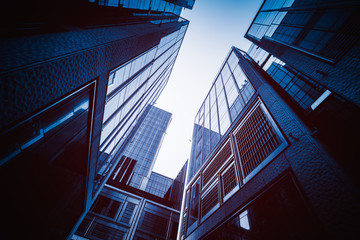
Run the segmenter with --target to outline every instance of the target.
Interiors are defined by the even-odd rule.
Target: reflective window
[[[120,202],[101,195],[97,198],[97,199],[92,208],[91,211],[108,217],[110,218],[114,218],[118,210],[122,203]]]
[[[220,92],[219,91],[217,96],[218,100],[219,118],[220,127],[220,131],[221,135],[225,135],[224,134],[230,125],[230,122],[228,109],[225,97],[224,89],[222,88]]]
[[[298,45],[303,48],[314,52],[319,53],[334,35],[335,33],[341,26],[346,20],[349,16],[350,12],[346,12],[343,10],[335,10],[331,9],[326,11],[325,13],[321,15],[320,19],[316,22],[315,26],[309,31],[305,37]]]
[[[259,40],[265,35],[269,37],[272,37],[274,33],[285,16],[287,12],[272,11],[270,12],[260,12],[255,19],[248,32],[248,34],[258,39]]]
[[[210,140],[210,146],[211,150],[213,149],[219,140],[220,139],[219,130],[218,119],[218,115],[216,99],[215,90],[215,86],[213,86],[213,87],[210,91],[210,111],[211,115],[210,122],[211,129]]]
[[[305,110],[308,110],[312,104],[316,101],[325,90],[317,86],[311,84],[307,81],[305,76],[294,70],[290,71],[289,72],[290,66],[283,66],[275,62],[273,62],[267,71],[272,78]]]
[[[138,1],[130,0],[98,0],[98,4],[103,6],[118,7],[128,8],[132,9],[149,10],[164,12],[170,12],[175,14],[179,16],[181,12],[182,8],[182,7],[173,3],[168,2],[164,0],[136,0]],[[91,2],[95,2],[95,0],[88,0]]]
[[[160,40],[160,44],[110,72],[109,77],[107,96],[107,101],[105,107],[103,121],[103,128],[100,140],[100,144],[99,161],[97,165],[97,170],[99,175],[97,183],[100,183],[108,173],[112,165],[112,158],[119,150],[124,148],[123,144],[146,106],[156,100],[162,90],[166,85],[179,50],[187,25],[183,25],[180,29],[170,34],[165,36]],[[142,183],[142,178],[138,176],[134,176],[134,181],[137,185]],[[148,154],[155,154],[155,149]]]
[[[189,215],[188,223],[188,227],[192,226],[194,223],[198,221],[199,217],[199,210],[200,192],[200,179],[198,179],[193,185],[191,188],[190,196]]]
[[[206,157],[210,152],[210,136],[211,132],[210,125],[210,106],[209,97],[208,95],[204,102],[205,110],[204,122],[203,135],[203,148],[202,152],[203,152],[202,158],[202,162],[204,162],[206,158]]]
[[[194,136],[192,148],[191,162],[193,171],[189,173],[190,178],[201,166],[206,160],[208,156],[228,129],[232,123],[256,91],[255,90],[247,79],[239,64],[239,59],[235,51],[238,51],[234,48],[230,53],[226,61],[222,67],[195,119]]]
[[[153,194],[160,197],[164,197],[164,196],[173,182],[173,179],[167,177],[157,173],[153,172],[152,172],[149,179],[148,183],[147,183],[145,191],[149,193]],[[145,171],[141,173],[145,175]],[[146,169],[145,167],[144,170]]]

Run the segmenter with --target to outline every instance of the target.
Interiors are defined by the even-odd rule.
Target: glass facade
[[[162,175],[155,172],[152,172],[149,179],[148,183],[147,183],[145,191],[152,194],[163,198],[169,189],[171,185],[172,185],[174,180],[165,176]]]
[[[161,109],[152,106],[148,106],[134,128],[133,133],[127,145],[119,162],[113,172],[110,179],[113,180],[112,184],[122,183],[138,189],[145,190],[152,173],[152,170],[166,130],[171,120],[171,114]]]
[[[133,187],[145,190],[146,186],[148,182],[159,150],[166,130],[171,119],[171,114],[165,111],[155,107],[153,105],[150,110],[144,119],[136,130],[135,135],[131,139],[129,144],[124,152],[124,156],[126,156],[136,160],[137,162],[133,171],[132,175],[127,184]]]
[[[188,179],[192,178],[196,172],[207,160],[208,155],[213,151],[232,123],[255,92],[255,89],[245,75],[239,63],[239,59],[238,55],[240,52],[234,48],[232,48],[215,79],[211,88],[195,118],[194,129],[193,133],[191,154],[189,166],[189,172]]]
[[[165,199],[169,200],[172,204],[172,208],[179,210],[181,210],[181,206],[183,197],[183,193],[185,186],[187,168],[188,164],[188,159],[174,180],[172,184],[167,191],[164,197]]]
[[[172,208],[176,203],[172,204],[171,200],[172,194],[166,195],[173,183],[173,180],[158,173],[152,172],[153,167],[166,130],[171,119],[171,114],[149,104],[135,126],[128,144],[119,162],[111,174],[109,179],[94,203],[90,211],[82,222],[72,240],[80,239],[83,237],[94,239],[176,239],[179,222],[179,209]]]
[[[347,8],[339,9],[335,9],[331,7],[327,7],[320,9],[315,8],[313,2],[305,1],[283,0],[267,0],[257,14],[246,35],[252,37],[256,42],[260,42],[264,38],[274,40],[297,49],[301,49],[305,51],[328,59],[332,61],[336,60],[339,56],[339,51],[344,51],[343,47],[337,45],[343,40],[351,38],[352,32],[338,32],[341,28],[347,24],[347,21],[352,14],[355,14],[353,9]],[[317,1],[317,5],[328,4],[326,0]],[[330,44],[332,49],[327,49]]]
[[[295,69],[287,65],[283,62],[270,54],[266,51],[252,43],[248,51],[249,56],[259,65],[262,65],[262,67],[272,78],[293,100],[295,100],[304,111],[308,112],[315,109],[311,107],[322,95],[327,89],[318,83]]]
[[[173,13],[179,16],[181,12],[182,8],[182,6],[178,5],[180,3],[175,3],[163,0],[99,0],[98,3],[100,5],[114,7],[121,7],[130,9],[147,10],[162,12],[168,12]],[[89,0],[91,1],[89,2],[95,2],[93,1]],[[192,1],[192,6],[194,1]]]
[[[185,239],[202,224],[206,224],[207,219],[218,210],[223,207],[232,196],[238,192],[256,175],[285,149],[289,144],[265,105],[253,86],[254,77],[248,80],[247,75],[251,76],[247,64],[251,64],[251,57],[233,46],[213,83],[210,91],[195,118],[192,146],[189,168],[189,176],[187,181],[186,192],[181,215],[181,233]],[[247,228],[250,226],[246,224],[247,215],[242,213],[240,222]],[[208,154],[203,158],[204,153]]]
[[[113,158],[123,147],[125,141],[141,115],[145,110],[147,105],[154,103],[165,86],[168,80],[188,25],[184,24],[180,29],[163,37],[158,45],[137,57],[111,71],[109,75],[108,86],[103,121],[103,126],[101,135],[99,156],[97,166],[97,172],[99,176],[96,187],[100,186],[113,164],[119,158]],[[135,176],[132,185],[134,186],[140,183],[141,179]]]
[[[292,69],[273,62],[267,71],[270,76],[300,105],[304,110],[310,110],[311,105],[326,91],[317,84],[311,84],[308,78],[296,71]]]

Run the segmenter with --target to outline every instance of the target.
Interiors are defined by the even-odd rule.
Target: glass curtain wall
[[[259,41],[263,38],[270,38],[276,41],[292,46],[328,59],[332,61],[339,57],[338,51],[329,51],[326,46],[331,42],[336,45],[341,40],[336,34],[353,13],[353,10],[348,8],[340,9],[334,9],[330,7],[327,9],[317,10],[313,3],[305,1],[283,0],[277,1],[271,0],[265,2],[248,30],[247,35]],[[351,38],[352,32],[341,32],[342,38]],[[326,1],[317,1],[317,4],[326,4]]]
[[[153,166],[163,137],[171,118],[171,114],[163,110],[157,108],[152,105],[150,110],[143,121],[141,123],[135,134],[131,139],[129,144],[124,152],[124,156],[129,157],[137,161],[132,175],[127,184],[133,187],[145,190],[147,184],[150,177]]]
[[[271,55],[268,59],[269,53],[252,43],[248,51],[249,56],[259,65],[264,65],[262,68],[268,73],[277,84],[285,90],[287,94],[297,102],[303,110],[307,111],[311,111],[311,107],[314,102],[326,91],[326,88],[322,86],[315,81],[311,79],[295,69],[287,65],[283,62],[277,58]]]
[[[179,16],[181,12],[182,8],[182,7],[173,3],[163,0],[99,0],[98,3],[99,5],[115,7],[120,7],[132,9],[147,10],[157,11],[162,12],[170,12],[175,14]],[[94,2],[94,0],[90,0],[90,2]]]
[[[192,178],[197,170],[206,162],[208,156],[228,130],[231,124],[236,118],[249,100],[255,92],[255,90],[245,75],[240,66],[237,54],[240,54],[236,48],[232,48],[215,79],[211,88],[195,118],[193,140],[192,153],[190,163],[188,181]]]
[[[103,129],[101,134],[99,158],[97,165],[97,172],[99,176],[98,183],[100,183],[113,164],[114,155],[122,148],[124,142],[134,126],[138,118],[144,111],[146,106],[155,102],[157,98],[165,86],[168,80],[182,42],[187,27],[187,23],[178,30],[162,38],[157,46],[115,69],[109,73],[108,88],[103,120]]]
[[[145,191],[147,192],[163,198],[171,186],[173,184],[174,180],[165,176],[162,175],[155,172],[152,172],[149,179],[148,183],[147,183]]]

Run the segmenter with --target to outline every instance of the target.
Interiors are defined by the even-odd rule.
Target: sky
[[[171,122],[167,130],[153,170],[168,177],[175,178],[177,174],[190,156],[194,118],[211,87],[217,73],[230,50],[231,46],[235,46],[243,50],[247,51],[252,43],[243,37],[264,0],[196,0],[192,10],[186,9],[182,11],[181,16],[190,22],[168,83],[163,92],[157,101],[156,106],[173,114]]]

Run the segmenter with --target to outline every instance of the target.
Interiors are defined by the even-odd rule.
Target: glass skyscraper
[[[222,66],[210,90],[200,108],[200,109],[195,118],[190,161],[189,166],[189,173],[188,178],[191,179],[199,168],[205,163],[209,154],[217,147],[220,140],[225,134],[234,120],[243,109],[246,104],[255,92],[253,85],[249,81],[238,63],[238,58],[235,51],[232,49]]]
[[[360,19],[359,14],[359,1],[351,1],[324,0],[316,1],[285,0],[266,0],[262,5],[244,37],[252,41],[256,46],[251,50],[255,55],[254,50],[260,48],[258,51],[267,51],[271,55],[286,63],[289,67],[294,69],[312,79],[331,91],[336,93],[347,100],[359,106],[359,102],[358,93],[354,90],[359,87],[359,80],[358,76],[354,76],[352,72],[356,66],[353,60],[356,55],[359,44],[360,33],[359,28],[357,23]],[[349,82],[354,88],[349,87]]]
[[[21,0],[15,4],[9,1],[3,9],[10,16],[3,26],[4,31],[0,49],[1,55],[0,68],[1,66],[0,109],[2,115],[0,119],[0,135],[3,145],[0,155],[1,188],[7,197],[2,199],[3,215],[8,221],[2,235],[14,238],[39,238],[39,228],[44,239],[65,239],[70,237],[94,202],[112,172],[119,162],[132,132],[139,118],[146,110],[146,106],[153,104],[161,93],[168,80],[189,22],[179,16],[182,7],[192,8],[194,1],[150,1],[141,1],[117,1],[121,5],[111,6],[116,1],[61,1],[50,4],[45,1],[37,0],[30,2]],[[24,225],[24,231],[17,231],[20,219],[28,223]]]
[[[149,179],[148,183],[147,183],[145,191],[160,197],[164,197],[167,192],[171,186],[173,184],[174,180],[165,176],[162,175],[155,172],[152,172]]]
[[[299,110],[305,111],[318,110],[321,106],[315,107],[317,100],[325,91],[307,82],[307,78],[277,60],[271,63],[266,72],[258,65],[258,61],[242,50],[232,47],[213,83],[210,91],[195,118],[188,178],[186,183],[182,207],[179,233],[181,239],[297,239],[342,238],[355,239],[358,224],[357,217],[360,209],[358,205],[359,195],[358,189],[348,177],[347,173],[337,162],[333,152],[324,150],[328,148],[315,132],[306,127],[310,124],[301,118]],[[283,93],[284,89],[289,91],[287,98]],[[334,219],[333,215],[340,216]]]
[[[126,148],[117,164],[117,166],[111,175],[110,179],[117,182],[121,182],[127,185],[141,190],[145,190],[151,175],[154,164],[167,128],[171,120],[171,113],[165,111],[149,104],[146,108],[143,114],[132,131],[131,137],[129,139]],[[108,169],[110,167],[111,163],[103,165],[103,169]],[[103,175],[105,170],[101,170]]]
[[[359,77],[356,73],[359,44],[359,1],[327,1],[265,0],[244,37],[253,42],[247,53],[233,47],[216,77],[209,93],[195,118],[188,178],[181,213],[181,239],[298,239],[341,238],[356,239],[357,235],[359,207],[359,180],[356,166],[358,154],[354,139],[360,134],[359,125],[360,120],[358,95]],[[249,98],[236,108],[237,95],[231,92],[239,93],[238,84],[227,90],[223,70],[230,69],[232,82],[236,82],[237,76],[232,69],[241,69],[243,77],[251,87]],[[231,54],[237,57],[231,67]],[[222,84],[225,88],[223,96],[217,93],[222,91]]]
[[[136,1],[130,0],[100,0],[96,2],[100,5],[107,6],[118,7],[120,6],[124,8],[144,10],[148,10],[162,12],[169,12],[178,15],[180,15],[183,6],[191,9],[194,3],[194,0],[179,0],[175,1],[165,0],[140,0]],[[95,0],[90,0],[90,2],[95,2]]]
[[[276,88],[308,126],[326,146],[332,153],[337,162],[350,178],[359,185],[360,181],[356,169],[358,155],[354,141],[360,133],[360,107],[359,96],[360,78],[357,72],[358,65],[360,30],[357,24],[360,20],[359,9],[359,1],[340,1],[332,0],[310,1],[264,1],[244,37],[254,42],[247,52],[269,76],[269,83]]]
[[[179,210],[178,199],[174,199],[175,190],[171,194],[173,180],[158,173],[152,172],[152,170],[166,130],[171,119],[171,114],[153,106],[149,105],[138,121],[134,129],[130,135],[129,143],[106,184],[93,206],[80,225],[72,239],[155,239],[176,239],[179,219]],[[182,194],[182,188],[179,193]]]
[[[97,164],[97,170],[101,177],[98,180],[98,186],[101,186],[101,182],[107,177],[102,173],[109,172],[110,168],[115,166],[114,160],[114,155],[118,155],[119,151],[139,116],[144,112],[147,104],[153,104],[166,85],[176,58],[188,24],[185,24],[176,31],[162,38],[159,44],[131,61],[115,69],[109,73],[108,87],[103,122],[103,127],[100,140],[99,159],[102,159]],[[131,184],[136,188],[142,179],[134,175],[134,182]],[[133,149],[134,154],[141,154],[135,152],[140,149]],[[104,162],[109,169],[104,169]],[[135,173],[137,176],[139,170]]]

